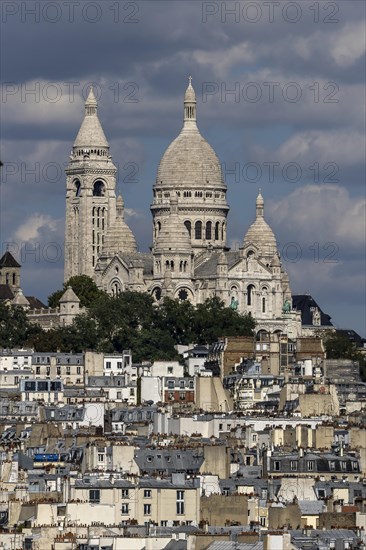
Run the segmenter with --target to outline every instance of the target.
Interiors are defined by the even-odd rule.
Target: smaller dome
[[[245,247],[249,245],[255,245],[259,251],[259,256],[272,256],[277,250],[277,245],[275,236],[272,230],[264,218],[264,201],[260,191],[256,201],[256,218],[253,224],[249,228],[244,238],[243,245]]]
[[[187,229],[180,218],[178,211],[178,199],[176,195],[171,197],[170,202],[170,213],[166,218],[162,220],[162,226],[157,237],[155,247],[155,251],[180,251],[191,252],[191,240]]]
[[[272,267],[281,267],[281,263],[278,254],[275,254],[272,259],[270,265]]]
[[[107,254],[126,253],[135,253],[137,250],[136,240],[131,230],[124,219],[124,202],[122,196],[118,195],[116,202],[116,218],[114,223],[108,230],[104,240],[103,252]]]

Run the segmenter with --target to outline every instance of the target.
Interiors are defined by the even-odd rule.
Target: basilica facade
[[[250,313],[257,321],[257,330],[285,332],[292,337],[301,336],[301,314],[293,309],[289,279],[278,254],[275,237],[265,218],[264,200],[260,192],[255,203],[255,219],[246,232],[239,250],[231,251],[226,242],[228,212],[227,191],[218,157],[212,148],[202,136],[197,125],[197,108],[195,92],[190,81],[184,97],[183,129],[165,151],[158,167],[151,206],[153,241],[151,253],[139,253],[135,238],[125,220],[123,198],[116,195],[116,168],[112,160],[108,143],[97,114],[97,101],[91,88],[85,104],[85,115],[73,147],[67,169],[65,252],[65,282],[73,275],[86,274],[93,278],[99,287],[113,295],[129,290],[150,292],[158,304],[165,296],[198,304],[214,296],[241,313]]]

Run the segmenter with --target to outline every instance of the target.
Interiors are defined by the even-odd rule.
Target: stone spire
[[[97,101],[93,90],[93,86],[91,85],[90,87],[88,96],[85,103],[85,115],[88,116],[96,115],[97,113]]]
[[[256,201],[256,217],[263,217],[264,215],[264,201],[263,197],[261,193],[261,189],[259,189],[258,195]]]
[[[84,118],[74,144],[74,148],[83,148],[87,150],[91,148],[109,148],[109,144],[104,133],[97,114],[97,102],[92,85],[85,103],[85,113]]]
[[[195,92],[192,86],[192,78],[193,77],[189,76],[189,83],[185,93],[184,102],[184,126],[196,126],[196,97]]]

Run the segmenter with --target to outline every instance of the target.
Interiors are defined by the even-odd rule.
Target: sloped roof
[[[0,285],[0,301],[11,300],[14,298],[14,294],[11,289],[9,285],[1,284]]]
[[[12,254],[8,251],[6,251],[0,260],[0,268],[6,267],[17,268],[21,268],[20,264],[16,261]]]
[[[301,317],[302,325],[310,326],[313,325],[312,318],[312,312],[310,308],[314,307],[318,308],[320,315],[320,322],[321,326],[327,326],[332,327],[333,325],[331,322],[331,317],[323,312],[313,297],[307,294],[302,294],[298,295],[292,295],[293,308],[301,311]]]
[[[47,307],[42,301],[37,298],[33,296],[26,296],[26,298],[28,301],[30,305],[31,309],[38,309],[47,308]]]
[[[199,265],[195,270],[194,276],[197,278],[217,277],[217,267],[221,252],[214,252],[210,254],[207,260]],[[226,256],[228,264],[229,271],[236,262],[240,260],[240,255],[239,251],[231,251],[226,253]]]

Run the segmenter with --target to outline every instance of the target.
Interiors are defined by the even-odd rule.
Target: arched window
[[[95,182],[93,188],[93,196],[96,197],[103,197],[105,193],[105,186],[103,182],[99,180]]]
[[[195,224],[195,239],[198,240],[202,239],[202,223],[201,221],[197,221]]]
[[[152,293],[154,297],[158,302],[161,298],[162,292],[160,287],[155,287]]]
[[[254,299],[254,292],[255,288],[254,285],[248,285],[247,290],[247,305],[249,306],[253,305]]]
[[[219,222],[216,222],[215,227],[215,240],[219,240],[219,226],[220,226]]]
[[[209,220],[206,224],[206,229],[205,236],[206,240],[211,240],[212,238],[212,222],[210,221]]]
[[[266,298],[264,297],[262,297],[262,313],[265,313],[266,311]]]
[[[16,283],[16,275],[14,272],[12,275],[12,283],[14,287]]]
[[[187,221],[184,222],[184,224],[188,232],[190,237],[191,237],[191,222],[187,220]]]
[[[9,273],[6,273],[6,284],[8,285],[10,281],[9,277]]]
[[[81,184],[79,180],[75,180],[74,185],[75,193],[75,197],[79,197],[80,196]]]
[[[118,297],[118,296],[121,292],[121,286],[119,281],[114,281],[113,283],[112,281],[111,289],[113,297]]]

